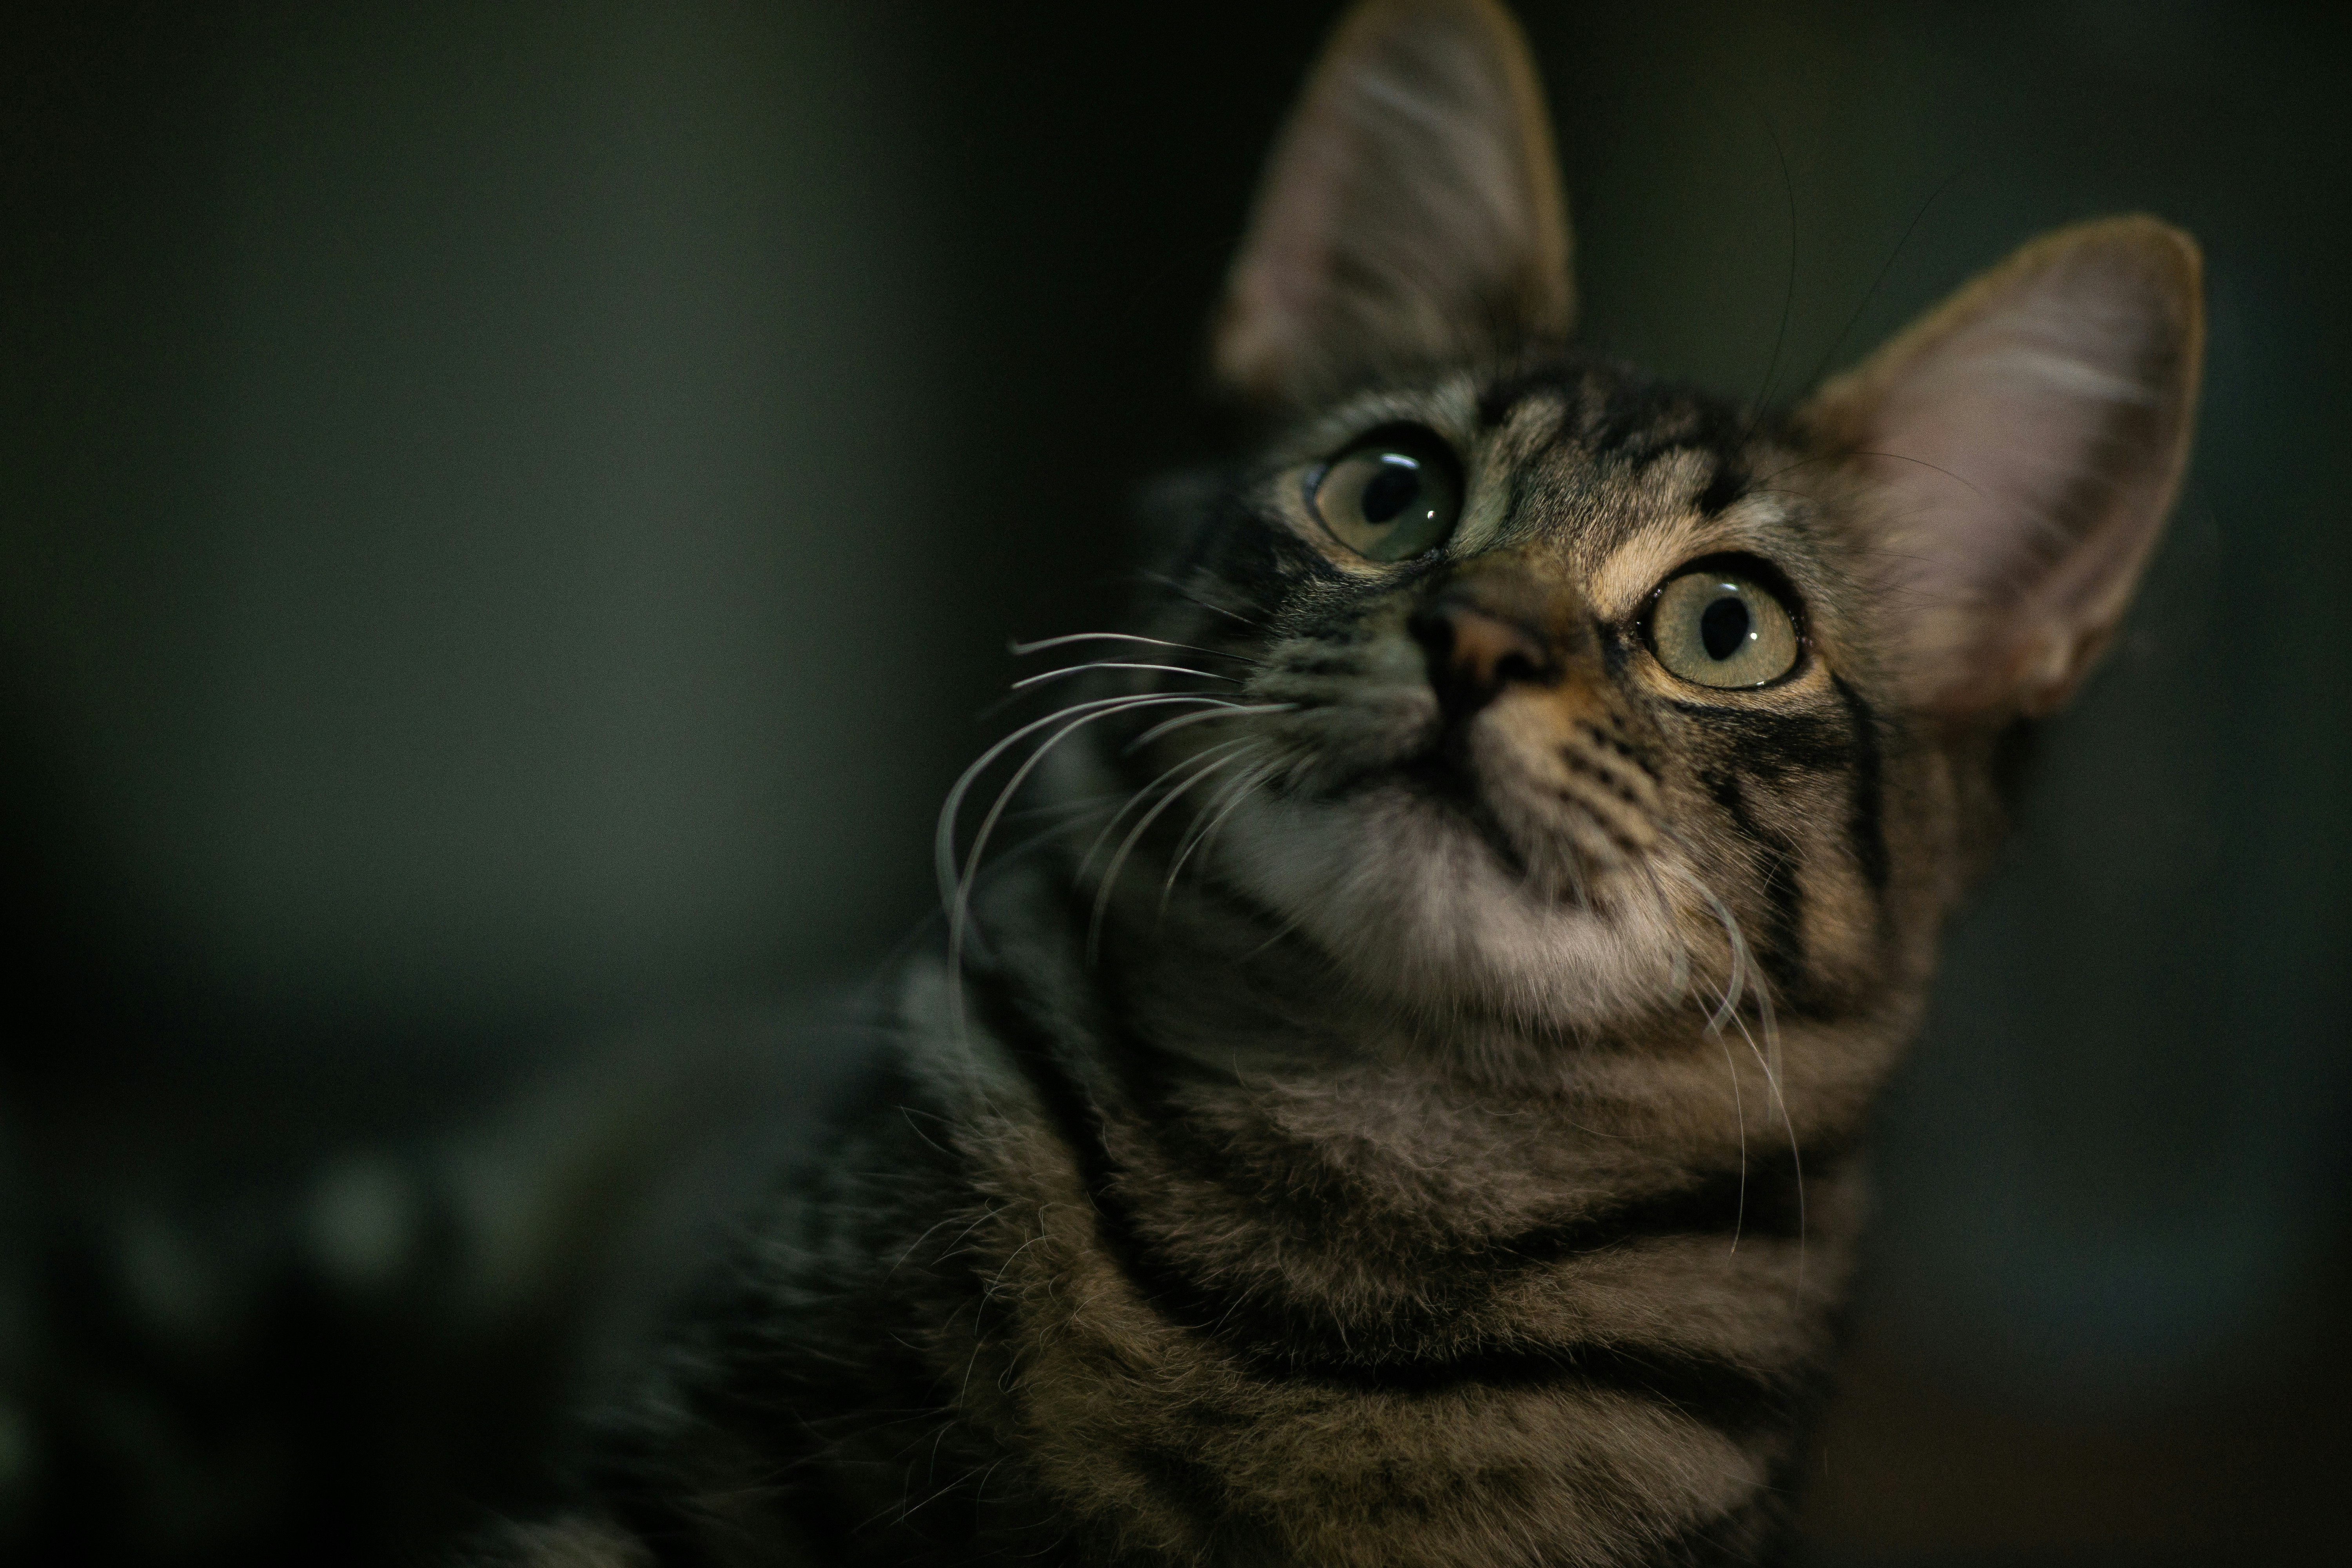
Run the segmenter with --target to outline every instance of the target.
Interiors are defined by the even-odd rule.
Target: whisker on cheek
[[[1280,765],[1278,762],[1259,765],[1228,785],[1224,795],[1196,812],[1195,826],[1181,843],[1164,880],[1161,901],[1162,914],[1180,873],[1190,858],[1212,839],[1215,833],[1249,795],[1273,778]],[[1205,828],[1198,825],[1205,817]]]
[[[1093,671],[1116,670],[1164,672],[1240,684],[1238,678],[1181,666],[1151,663],[1108,661],[1092,661],[1043,672],[1011,682],[1011,690],[1023,691],[1048,682]]]
[[[1103,874],[1088,926],[1086,948],[1087,963],[1092,964],[1098,954],[1103,926],[1118,877],[1133,850],[1156,820],[1192,789],[1210,776],[1245,758],[1246,753],[1225,756],[1204,766],[1172,788],[1164,797],[1139,818]]]
[[[1252,744],[1252,737],[1244,736],[1229,740],[1181,758],[1158,775],[1129,794],[1123,803],[1077,863],[1074,876],[1081,880],[1102,848],[1129,813],[1179,774],[1233,749]]]
[[[949,922],[948,974],[957,1028],[962,1028],[962,955],[970,916],[971,893],[993,829],[1022,785],[1048,754],[1071,735],[1106,718],[1154,706],[1210,704],[1221,707],[1232,706],[1226,700],[1203,696],[1162,695],[1101,699],[1076,704],[1024,725],[989,749],[958,778],[942,805],[935,835],[935,867]],[[1059,721],[1063,725],[1025,757],[1003,785],[976,833],[960,877],[955,867],[955,831],[962,803],[971,786],[992,763],[1023,739]]]
[[[1125,744],[1119,752],[1123,756],[1133,754],[1166,734],[1195,722],[1240,717],[1244,715],[1279,713],[1294,710],[1297,705],[1286,703],[1235,705],[1224,710],[1186,715],[1155,725]]]
[[[1026,642],[1016,640],[1008,643],[1008,651],[1015,657],[1023,657],[1056,647],[1087,641],[1117,641],[1196,652],[1211,657],[1225,658],[1253,666],[1262,665],[1262,660],[1236,651],[1133,634],[1116,632],[1084,632],[1062,635]]]

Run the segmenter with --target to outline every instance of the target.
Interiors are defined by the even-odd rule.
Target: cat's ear
[[[1567,336],[1574,314],[1569,227],[1540,87],[1517,26],[1494,0],[1367,0],[1347,17],[1328,45],[1271,156],[1213,333],[1213,372],[1227,393],[1265,408],[1307,406],[1382,371],[1495,358]]]
[[[1917,709],[1953,716],[2046,713],[2064,702],[2114,631],[2161,530],[2187,459],[2204,343],[2200,253],[2187,234],[2150,217],[2126,216],[2073,226],[2035,240],[1821,392],[1797,416],[1823,451],[1859,479],[1872,520],[1876,588],[1885,598],[1907,695]]]

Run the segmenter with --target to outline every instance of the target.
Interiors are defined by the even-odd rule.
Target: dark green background
[[[244,1201],[350,1148],[446,1124],[593,1038],[852,975],[923,912],[929,816],[1007,673],[1003,640],[1105,625],[1129,564],[1132,486],[1223,438],[1197,399],[1200,331],[1264,146],[1330,13],[1325,5],[633,5],[14,7],[0,33],[0,831],[19,931],[7,947],[4,1110],[27,1230],[114,1203]],[[2287,1560],[2329,1540],[2352,1440],[2347,1346],[2347,863],[2352,307],[2345,25],[2324,9],[2082,0],[2038,8],[1524,5],[1565,144],[1590,337],[1615,352],[1746,395],[1795,392],[2039,230],[2092,214],[2151,209],[2198,233],[2210,262],[2212,334],[2203,426],[2186,497],[2119,647],[2044,752],[2023,834],[1955,940],[1933,1029],[1886,1112],[1884,1221],[1859,1322],[1853,1391],[1827,1434],[1813,1532],[1833,1563]],[[196,1525],[153,1553],[195,1561]]]

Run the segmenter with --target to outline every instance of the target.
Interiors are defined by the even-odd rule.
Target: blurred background
[[[779,1033],[798,1005],[862,973],[925,912],[930,816],[1007,675],[1004,639],[1098,626],[1130,579],[1136,484],[1228,438],[1199,397],[1202,330],[1263,153],[1334,5],[14,5],[0,21],[0,865],[16,930],[0,957],[0,1548],[29,1562],[413,1563],[447,1531],[546,1497],[557,1394],[593,1359],[594,1315],[667,1231],[627,1173],[672,1164],[714,1119],[777,1128],[806,1114],[825,1063]],[[2337,11],[2156,0],[2034,6],[1522,3],[1564,142],[1591,342],[1743,395],[1791,395],[2039,230],[2089,215],[2147,208],[2196,231],[2210,257],[2213,331],[2202,434],[2185,500],[2119,647],[2042,752],[2023,831],[1954,940],[1932,1027],[1884,1115],[1883,1207],[1847,1386],[1812,1459],[1807,1550],[1823,1566],[2307,1561],[2330,1545],[2352,1446],[2352,708],[2341,692],[2352,568],[2347,25]]]

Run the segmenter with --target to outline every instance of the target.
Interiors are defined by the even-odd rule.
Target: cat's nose
[[[1424,651],[1431,683],[1449,721],[1458,721],[1473,715],[1511,684],[1549,684],[1558,679],[1557,658],[1533,605],[1512,602],[1518,596],[1459,584],[1443,591],[1413,614],[1407,626]]]

